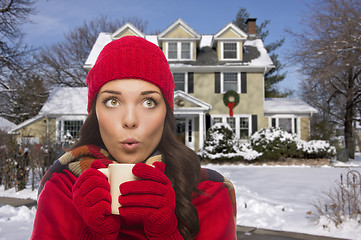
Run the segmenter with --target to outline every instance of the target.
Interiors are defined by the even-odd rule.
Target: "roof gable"
[[[217,33],[215,34],[214,39],[219,40],[221,39],[224,40],[232,39],[233,40],[237,39],[242,40],[246,40],[247,38],[247,34],[244,32],[242,30],[232,23],[230,23],[223,28]]]
[[[120,28],[112,34],[112,39],[118,39],[125,36],[136,36],[140,37],[145,38],[145,35],[138,29],[133,25],[130,23],[126,23],[125,25]]]
[[[196,110],[209,111],[212,107],[212,106],[188,94],[180,90],[176,90],[174,94],[174,101],[176,110],[182,110],[191,109]]]
[[[87,109],[88,91],[86,87],[57,87],[51,92],[47,100],[44,104],[39,113],[39,115],[88,115]]]
[[[199,34],[192,28],[181,19],[179,19],[176,21],[161,33],[159,35],[159,39],[177,39],[181,38],[190,39],[195,39],[199,40],[202,36]]]

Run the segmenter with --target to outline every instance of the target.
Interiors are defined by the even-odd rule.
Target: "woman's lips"
[[[133,139],[126,139],[126,140],[121,142],[122,147],[127,151],[134,151],[138,148],[140,144],[137,140]]]

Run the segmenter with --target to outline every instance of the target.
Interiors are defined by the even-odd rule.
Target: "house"
[[[13,128],[10,132],[12,134],[17,133],[17,141],[22,144],[33,143],[41,144],[56,143],[62,143],[68,140],[72,140],[77,138],[79,129],[87,117],[87,89],[84,87],[73,88],[69,87],[58,87],[53,89],[47,100],[39,112],[37,116],[27,120]]]
[[[273,126],[282,128],[297,135],[301,139],[307,140],[309,136],[310,123],[309,118],[316,110],[301,100],[295,99],[264,99],[264,75],[274,67],[261,39],[257,38],[255,30],[256,19],[248,19],[247,24],[247,33],[230,22],[216,33],[204,35],[199,33],[181,19],[178,19],[158,35],[145,35],[129,22],[113,33],[100,33],[83,67],[88,71],[92,68],[100,52],[107,43],[125,36],[138,36],[144,38],[160,47],[168,60],[175,82],[175,107],[174,112],[177,123],[177,137],[189,147],[197,151],[202,150],[207,129],[214,124],[220,122],[225,122],[229,124],[239,138],[246,139],[253,133],[265,127]],[[37,127],[33,126],[36,121],[45,130],[46,135],[63,142],[68,132],[72,138],[86,116],[86,90],[78,89],[55,89],[36,118],[13,129],[22,137],[36,135]],[[54,102],[57,94],[65,95],[67,90],[70,99],[68,104],[78,104],[70,111],[65,111]],[[57,103],[64,106],[64,97]]]

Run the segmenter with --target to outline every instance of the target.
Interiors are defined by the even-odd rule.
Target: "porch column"
[[[203,113],[199,113],[199,150],[201,151],[203,150],[205,135],[205,114]]]

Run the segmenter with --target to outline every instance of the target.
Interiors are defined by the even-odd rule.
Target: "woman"
[[[236,239],[235,220],[235,202],[234,189],[222,176],[211,170],[200,169],[199,159],[195,153],[175,138],[174,97],[174,81],[164,54],[159,47],[139,37],[123,37],[105,46],[87,77],[88,95],[88,117],[80,131],[80,140],[50,168],[42,180],[32,239],[226,239]],[[133,173],[140,180],[127,182],[120,185],[119,215],[111,215],[111,200],[107,178],[96,169],[106,167],[111,163],[135,163]]]

